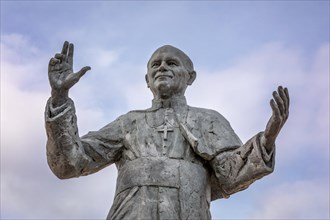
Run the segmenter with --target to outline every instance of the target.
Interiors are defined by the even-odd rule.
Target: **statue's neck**
[[[152,108],[171,108],[176,109],[184,107],[188,106],[187,105],[185,96],[173,96],[171,97],[166,99],[158,98],[154,98],[152,101]]]

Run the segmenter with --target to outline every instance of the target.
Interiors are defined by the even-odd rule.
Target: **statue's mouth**
[[[160,79],[165,78],[171,78],[172,80],[173,76],[174,75],[168,74],[158,74],[157,76],[156,74],[155,80],[159,79],[160,77]]]

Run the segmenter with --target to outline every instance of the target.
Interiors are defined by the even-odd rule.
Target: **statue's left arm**
[[[213,169],[216,180],[222,190],[222,196],[227,197],[232,194],[246,188],[256,180],[273,172],[275,160],[275,142],[276,138],[288,117],[289,111],[289,96],[287,88],[279,86],[278,91],[274,91],[273,96],[274,97],[270,102],[272,110],[272,115],[267,124],[265,131],[259,133],[253,137],[243,145],[233,150],[225,151],[220,153],[211,160],[210,163]]]

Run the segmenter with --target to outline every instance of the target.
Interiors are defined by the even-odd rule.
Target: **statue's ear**
[[[188,85],[192,85],[192,84],[196,78],[196,72],[194,71],[190,72],[189,73],[189,78],[187,83]]]
[[[149,82],[148,75],[146,73],[145,78],[147,85],[148,89],[149,87]]]

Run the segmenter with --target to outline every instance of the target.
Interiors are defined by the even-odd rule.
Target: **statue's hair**
[[[154,52],[149,60],[147,65],[149,66],[150,61],[153,56],[158,52],[164,50],[169,50],[167,49],[173,50],[177,53],[180,58],[182,59],[183,63],[188,71],[189,72],[195,71],[194,70],[194,68],[193,63],[189,57],[189,56],[184,53],[184,52],[177,48],[173,46],[169,45],[165,45],[155,50],[155,52]]]

